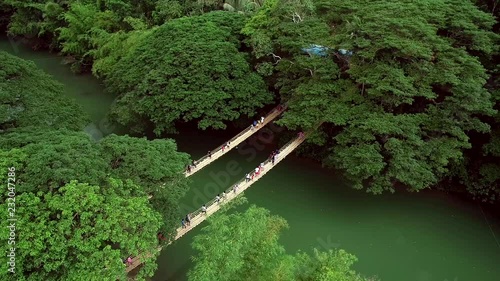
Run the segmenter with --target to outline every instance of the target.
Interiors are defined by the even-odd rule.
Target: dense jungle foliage
[[[201,128],[223,129],[231,122],[241,117],[252,117],[257,109],[271,103],[286,102],[290,106],[279,123],[291,131],[312,129],[321,124],[299,153],[320,161],[326,166],[342,170],[356,188],[375,193],[436,188],[464,193],[477,200],[500,204],[500,85],[498,1],[492,0],[225,0],[50,0],[0,0],[0,28],[13,38],[24,41],[36,49],[49,49],[65,56],[75,72],[90,72],[104,81],[107,91],[120,97],[111,112],[112,119],[138,133],[152,127],[155,133],[174,132],[187,121]],[[18,201],[31,203],[18,212],[26,229],[33,229],[34,246],[24,245],[20,280],[78,280],[77,275],[88,271],[88,281],[97,276],[110,280],[123,274],[120,258],[155,246],[157,230],[169,235],[174,233],[178,215],[177,203],[188,187],[181,172],[190,157],[178,151],[172,140],[149,141],[125,136],[110,136],[96,143],[81,131],[88,119],[78,106],[63,98],[61,86],[27,62],[0,52],[0,166],[4,169],[14,164],[27,173],[18,176],[24,190],[19,190]],[[109,219],[94,226],[100,231],[83,234],[82,222],[99,223],[104,216]],[[149,262],[141,272],[142,276],[150,276],[156,266]],[[312,262],[283,256],[288,263]],[[136,232],[139,226],[152,229],[151,233]],[[48,238],[59,232],[60,238],[48,244]],[[84,206],[70,203],[82,200],[89,203]],[[204,277],[192,272],[193,281]],[[55,220],[62,220],[66,228],[59,227]],[[168,165],[145,165],[146,161]],[[42,214],[30,222],[33,213]],[[71,224],[72,218],[78,217],[78,224]],[[328,262],[330,256],[316,256]],[[132,215],[140,209],[142,217]],[[74,199],[62,202],[61,196]]]
[[[356,257],[342,250],[335,251],[331,250],[324,252],[315,249],[312,256],[302,252],[292,255],[286,254],[283,246],[278,243],[281,232],[289,227],[285,219],[275,215],[271,215],[268,210],[251,205],[244,213],[221,214],[209,221],[209,225],[203,228],[203,232],[194,238],[193,246],[197,253],[193,258],[195,266],[188,274],[189,281],[200,281],[211,280],[230,281],[234,280],[245,281],[265,281],[269,280],[282,281],[330,281],[334,280],[345,281],[375,281],[379,279],[373,277],[367,278],[360,275],[350,268],[357,261]],[[238,239],[234,239],[233,234],[238,232]],[[219,238],[212,242],[214,236]]]
[[[189,155],[177,151],[175,141],[168,139],[149,140],[124,136],[110,135],[97,142],[91,139],[82,129],[88,122],[88,117],[74,101],[62,94],[63,86],[35,67],[34,63],[0,52],[0,118],[0,169],[6,171],[13,166],[23,173],[16,173],[16,227],[23,230],[21,239],[16,240],[16,275],[9,275],[7,263],[2,263],[2,281],[12,276],[14,280],[114,280],[125,277],[123,258],[156,248],[158,244],[157,233],[162,232],[166,238],[175,235],[179,214],[178,201],[188,189],[188,182],[182,173],[186,164],[190,162]],[[8,222],[4,219],[0,232],[2,239],[2,250],[7,253],[11,246],[7,241],[9,235]],[[151,276],[156,268],[156,263],[148,263],[141,272],[139,276]],[[6,193],[2,193],[0,208],[6,214],[9,206]],[[0,179],[7,183],[7,173],[1,173]]]

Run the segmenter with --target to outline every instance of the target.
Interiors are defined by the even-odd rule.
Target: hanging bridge
[[[205,212],[200,208],[192,213],[191,214],[190,226],[182,227],[178,228],[174,241],[180,238],[200,224],[213,214],[219,210],[223,205],[232,200],[242,193],[254,183],[259,180],[294,150],[305,140],[305,135],[301,135],[291,141],[282,147],[273,164],[271,159],[267,159],[263,164],[263,168],[256,177],[255,175],[249,182],[246,178],[240,180],[229,188],[225,190],[225,196],[220,198],[220,200],[213,199],[205,204],[206,212]],[[134,257],[131,263],[126,267],[126,272],[130,272],[141,264],[142,264],[142,259],[152,256],[152,252]],[[249,174],[255,173],[252,170]],[[158,247],[159,252],[162,248]]]
[[[266,115],[264,117],[263,123],[258,123],[257,127],[253,127],[253,125],[251,125],[234,137],[230,139],[227,143],[230,147],[225,147],[226,143],[223,144],[211,151],[211,156],[207,155],[204,156],[198,160],[194,161],[196,165],[191,165],[190,171],[185,171],[184,174],[187,177],[191,176],[219,158],[232,149],[251,136],[266,125],[271,122],[277,117],[286,109],[286,105],[280,105],[272,110]]]

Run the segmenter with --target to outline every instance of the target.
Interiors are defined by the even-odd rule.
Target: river
[[[398,192],[394,194],[373,195],[352,189],[339,172],[322,168],[316,162],[290,155],[268,174],[252,186],[246,193],[249,203],[269,209],[273,214],[280,215],[288,221],[290,228],[284,232],[280,240],[290,254],[300,250],[311,253],[313,248],[326,250],[338,247],[356,255],[360,261],[355,266],[356,270],[365,275],[376,276],[385,281],[500,281],[500,218],[493,208],[463,199],[457,196],[436,191],[426,191],[418,193]],[[94,122],[85,129],[97,139],[112,131],[120,133],[107,123],[105,116],[114,98],[104,95],[101,83],[89,75],[73,75],[67,66],[61,64],[61,58],[46,52],[35,52],[4,38],[0,42],[0,50],[5,50],[22,58],[32,60],[42,69],[52,75],[65,86],[66,93],[77,100],[91,116]],[[265,159],[281,134],[278,132],[268,139],[271,143],[267,145],[244,143],[192,177],[191,189],[182,202],[185,209],[194,210],[241,177]],[[187,280],[186,274],[192,266],[190,258],[194,253],[190,245],[194,236],[200,232],[199,227],[164,250],[158,260],[159,267],[152,281],[180,281]],[[173,137],[178,143],[179,150],[189,153],[196,159],[233,135],[235,131],[220,132],[185,129]],[[222,176],[229,162],[237,163],[239,172],[226,178]],[[237,208],[241,210],[248,208],[247,204]]]

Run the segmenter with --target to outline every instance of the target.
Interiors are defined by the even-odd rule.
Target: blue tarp
[[[310,48],[303,48],[302,51],[311,55],[322,56],[320,57],[325,57],[328,55],[328,51],[330,48],[319,45],[318,45],[313,44],[308,47]],[[352,56],[353,54],[353,52],[348,50],[343,49],[339,49],[338,52],[340,54],[346,56]]]
[[[353,54],[353,52],[348,50],[343,49],[339,49],[338,52],[342,55],[348,56],[352,56]]]
[[[323,46],[317,45],[310,45],[309,48],[304,48],[301,50],[309,54],[325,57],[327,54],[328,48]]]

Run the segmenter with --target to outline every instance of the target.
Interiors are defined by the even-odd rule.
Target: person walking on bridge
[[[205,205],[202,205],[201,210],[201,212],[205,214],[206,216],[207,214],[207,209]]]
[[[268,159],[271,160],[272,160],[273,156],[274,158],[275,153],[273,150],[270,154]]]
[[[278,158],[280,151],[281,150],[277,149],[273,157],[273,162],[272,160],[273,164],[273,166],[275,162]]]
[[[191,218],[189,212],[186,216],[185,221],[186,221],[186,225],[189,227],[190,226],[190,222]]]
[[[212,157],[212,153],[209,149],[208,154],[209,159],[213,158]]]

